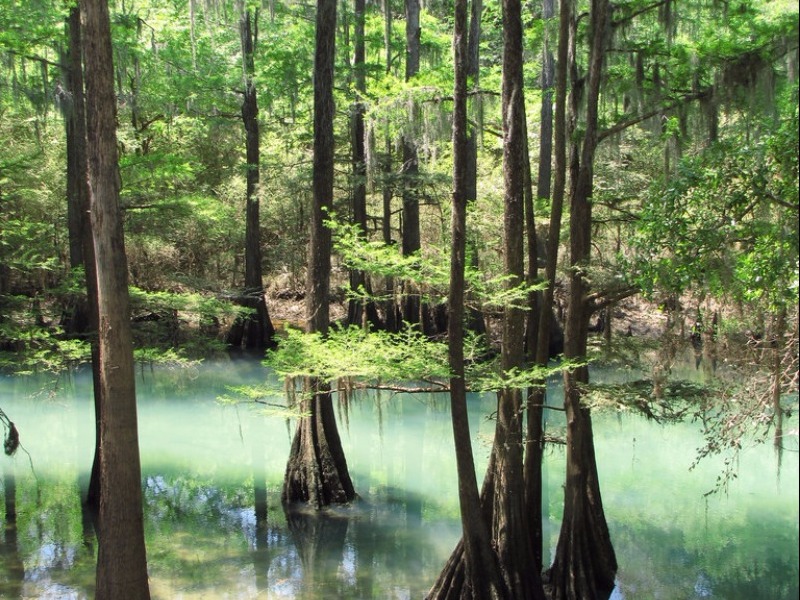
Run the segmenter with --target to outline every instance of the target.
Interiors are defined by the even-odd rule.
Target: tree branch
[[[638,16],[656,8],[658,8],[667,3],[667,0],[658,0],[658,1],[644,7],[617,20],[613,20],[611,24],[613,27],[617,27],[626,23],[632,20]]]
[[[45,58],[33,55],[30,55],[18,52],[12,49],[8,49],[4,50],[9,54],[13,55],[29,60],[37,62],[51,66],[61,69],[66,69],[66,65],[59,62],[53,62]]]
[[[629,286],[624,288],[613,290],[600,290],[588,295],[585,300],[591,312],[595,312],[624,299],[636,295],[642,290],[637,286]]]
[[[670,103],[624,121],[620,122],[613,126],[598,133],[597,144],[601,142],[605,139],[641,122],[646,120],[663,112],[671,110],[683,104],[706,97],[711,91],[709,88],[701,91],[686,94]]]

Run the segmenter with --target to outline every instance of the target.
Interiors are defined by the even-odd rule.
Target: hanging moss
[[[767,69],[771,69],[771,65],[764,60],[760,53],[754,51],[741,54],[725,64],[722,70],[722,85],[730,89],[740,89],[751,90],[756,87],[762,72]]]

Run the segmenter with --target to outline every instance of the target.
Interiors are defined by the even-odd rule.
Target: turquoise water
[[[294,424],[247,406],[222,405],[215,400],[231,385],[262,382],[269,377],[260,365],[243,361],[212,364],[189,370],[144,369],[137,380],[149,573],[154,599],[237,598],[422,598],[460,536],[451,425],[445,395],[391,394],[357,396],[339,416],[340,429],[354,483],[362,501],[348,507],[287,519],[280,504],[280,489]],[[710,460],[689,472],[701,439],[695,424],[661,426],[629,414],[595,415],[596,443],[604,503],[620,567],[615,599],[793,599],[798,597],[798,460],[796,436],[779,465],[771,445],[748,448],[740,457],[737,476],[726,494],[706,495],[721,469],[721,460]],[[83,374],[43,386],[43,379],[5,378],[0,381],[0,406],[17,425],[30,458],[21,450],[13,459],[0,455],[5,503],[0,512],[6,526],[0,548],[0,598],[92,598],[96,542],[89,518],[81,512],[79,493],[92,459],[93,423],[89,377]],[[551,553],[557,541],[564,465],[563,449],[550,448],[545,465],[545,539]],[[493,431],[493,398],[470,397],[475,449],[479,473],[483,472]],[[16,527],[8,527],[11,494],[16,504]],[[559,390],[553,386],[550,400],[557,404]],[[796,417],[787,429],[797,429]]]

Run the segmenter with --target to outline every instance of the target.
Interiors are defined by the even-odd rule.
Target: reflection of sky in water
[[[140,441],[144,478],[149,571],[154,598],[357,598],[421,598],[444,564],[460,533],[451,426],[445,397],[383,394],[379,407],[374,397],[361,397],[349,407],[347,424],[340,420],[340,431],[354,483],[364,502],[330,513],[345,526],[328,528],[313,522],[310,537],[326,532],[316,545],[307,540],[301,553],[280,504],[280,488],[294,426],[246,407],[221,406],[213,400],[230,386],[253,382],[264,373],[250,364],[237,362],[201,368],[189,376],[174,371],[138,377]],[[772,449],[761,447],[742,455],[739,476],[728,494],[704,498],[720,468],[712,460],[688,471],[700,441],[694,424],[661,427],[629,415],[597,415],[595,433],[603,498],[620,568],[612,599],[724,597],[733,600],[754,598],[747,583],[765,590],[797,590],[798,526],[797,453],[786,453],[779,481]],[[25,456],[1,464],[13,464],[17,479],[18,540],[16,550],[25,567],[22,594],[32,598],[91,598],[95,545],[84,546],[77,486],[77,466],[90,467],[94,426],[87,377],[78,376],[56,395],[31,395],[37,388],[27,379],[4,380],[0,386],[3,408],[17,424],[42,484],[37,491]],[[545,554],[551,554],[556,544],[561,509],[564,457],[562,448],[549,448],[545,466]],[[495,409],[493,398],[470,400],[478,473],[483,473],[494,424],[483,416]],[[268,505],[265,525],[255,522],[253,482],[264,487]],[[0,597],[5,597],[7,568],[0,559]],[[561,414],[551,417],[550,431],[556,430]],[[554,389],[550,403],[559,402]]]

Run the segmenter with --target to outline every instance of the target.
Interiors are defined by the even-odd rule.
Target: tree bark
[[[470,555],[470,546],[481,549],[477,508],[471,505],[467,516],[462,505],[462,521],[468,516],[470,521],[464,524],[464,535],[430,593],[428,598],[523,598],[544,599],[544,592],[538,572],[531,568],[533,554],[528,530],[529,525],[525,502],[521,413],[522,401],[520,389],[506,388],[498,396],[498,416],[492,455],[485,480],[482,512],[486,525],[491,525],[492,555],[476,565],[476,558]],[[505,184],[504,213],[504,242],[505,272],[510,278],[507,286],[516,287],[524,281],[523,235],[524,219],[525,114],[523,89],[521,3],[517,0],[503,0],[504,44],[503,79],[504,178]],[[452,324],[464,315],[454,306],[460,299],[453,296],[454,288],[463,291],[463,256],[458,255],[456,242],[463,243],[456,218],[461,214],[458,199],[454,192],[453,213],[453,252],[451,265],[461,261],[461,280],[457,268],[451,266],[450,331],[451,370],[463,373],[463,358],[454,342],[463,331]],[[504,371],[521,367],[524,357],[524,313],[520,308],[506,307],[503,322],[502,366]],[[476,568],[490,569],[495,559],[501,579],[486,590],[471,587]],[[457,86],[455,97],[454,128],[454,159],[459,157],[458,133],[459,95]],[[464,174],[455,169],[454,186],[457,191]],[[454,432],[457,432],[457,403],[453,397]],[[459,491],[470,480],[462,478],[459,470]],[[456,377],[451,383],[451,390],[460,391]],[[458,57],[459,46],[455,45]]]
[[[538,296],[538,305],[531,308],[539,311],[535,332],[530,331],[529,342],[533,345],[530,349],[534,364],[545,367],[550,357],[550,345],[553,302],[564,194],[566,186],[566,135],[565,131],[567,56],[571,2],[564,0],[560,8],[558,47],[558,71],[556,76],[547,34],[543,45],[541,129],[539,167],[537,187],[537,198],[548,198],[553,191],[545,259],[545,275],[547,286]],[[544,379],[537,381],[528,394],[527,430],[525,460],[526,504],[531,519],[537,519],[530,527],[534,563],[539,573],[543,567],[543,538],[541,522],[543,513],[542,498],[542,462],[544,447],[544,405],[546,401],[546,383]],[[547,21],[554,16],[554,0],[542,0],[542,18]],[[551,188],[551,165],[553,144],[555,156],[555,186]],[[556,103],[555,120],[553,124],[552,100],[554,75],[556,79],[555,99]],[[529,260],[533,260],[533,253],[529,253]]]
[[[469,147],[467,140],[466,96],[467,84],[467,11],[466,0],[457,0],[455,6],[454,35],[454,63],[455,79],[454,88],[453,143],[454,164],[451,227],[452,238],[451,246],[450,283],[448,298],[448,354],[451,373],[450,384],[451,412],[457,467],[460,510],[462,529],[462,541],[454,554],[465,561],[464,573],[457,580],[459,597],[493,598],[502,597],[502,584],[495,556],[491,549],[489,527],[482,514],[474,463],[467,409],[464,362],[464,304],[466,248],[466,215],[468,196]],[[441,580],[431,591],[428,598],[447,598],[453,583],[446,583],[451,564],[445,566]]]
[[[254,311],[243,324],[244,346],[251,351],[261,351],[275,346],[274,335],[275,331],[270,319],[263,288],[262,258],[260,244],[260,207],[259,190],[260,172],[260,146],[257,93],[254,80],[255,74],[254,54],[257,42],[257,20],[258,12],[242,6],[240,20],[240,35],[242,50],[244,84],[245,88],[241,111],[246,137],[246,221],[245,244],[245,288],[246,306]]]
[[[402,142],[403,155],[402,174],[402,242],[401,247],[403,256],[409,256],[420,251],[421,245],[418,180],[419,171],[417,145],[412,132],[408,131],[403,137]],[[406,57],[405,80],[409,81],[419,72],[420,58],[420,0],[405,0],[406,24]],[[424,330],[423,305],[420,298],[420,290],[406,281],[403,292],[401,313],[404,321],[413,325],[420,325]],[[417,107],[414,100],[409,100],[408,107],[409,115],[408,120],[412,128],[416,120]]]
[[[95,596],[99,599],[150,599],[144,539],[140,460],[139,456],[134,371],[127,278],[127,266],[119,201],[120,182],[117,161],[116,112],[110,27],[107,3],[101,0],[80,0],[85,30],[83,44],[85,63],[89,195],[96,269],[99,335],[98,350],[102,407],[100,426],[100,486],[102,491],[99,514],[99,545]]]
[[[467,86],[471,85],[474,90],[479,90],[481,22],[483,4],[482,0],[472,0],[470,10],[470,21],[467,54]],[[468,125],[467,130],[466,143],[467,147],[466,154],[466,175],[465,192],[468,203],[477,201],[478,139],[476,126]],[[478,308],[473,306],[468,308],[467,327],[476,334],[483,336],[486,332],[486,324],[483,312]],[[473,238],[468,238],[468,248],[471,267],[477,271],[479,267],[478,247]],[[475,94],[472,101],[478,115],[477,120],[480,125],[482,121],[482,101],[479,94]]]
[[[314,147],[313,170],[313,206],[309,248],[306,304],[307,332],[326,334],[329,327],[329,306],[331,231],[323,224],[332,206],[334,173],[334,137],[333,127],[334,111],[333,86],[336,22],[336,0],[318,0],[317,5],[314,80]],[[304,416],[300,417],[288,460],[282,496],[284,507],[294,503],[305,503],[315,508],[320,508],[331,503],[347,503],[356,497],[339,437],[330,392],[326,383],[308,377],[304,383],[304,392],[301,407]]]
[[[76,6],[71,8],[67,20],[68,41],[67,82],[69,101],[66,119],[68,216],[70,236],[70,263],[72,267],[83,266],[86,291],[86,321],[84,325],[79,325],[81,309],[74,310],[71,330],[76,333],[88,334],[91,348],[95,426],[95,451],[84,503],[96,513],[100,505],[100,427],[102,406],[97,332],[98,328],[97,289],[97,280],[90,211],[88,179],[86,115],[82,52],[82,38],[80,8]]]
[[[308,379],[304,385],[304,395],[310,398],[302,402],[302,409],[306,416],[301,417],[291,447],[282,494],[282,501],[285,506],[296,503],[302,503],[316,509],[333,504],[343,504],[354,500],[356,496],[347,466],[336,424],[331,395],[326,386],[318,381]]]
[[[604,514],[597,471],[590,411],[581,404],[583,391],[588,381],[588,368],[583,366],[564,373],[564,387],[567,422],[567,472],[563,520],[554,562],[549,572],[552,599],[586,598],[590,600],[608,598],[614,587],[617,563]],[[593,184],[593,163],[597,145],[598,103],[610,16],[609,0],[592,0],[590,16],[591,41],[586,91],[586,119],[577,177],[573,180],[570,219],[570,256],[569,301],[565,334],[565,355],[567,359],[585,360],[586,355],[590,309],[587,299],[588,285],[584,275],[591,253],[591,200]]]
[[[351,110],[351,139],[352,157],[351,161],[352,181],[352,223],[357,226],[361,235],[367,236],[366,164],[365,159],[365,107],[363,99],[366,92],[364,27],[365,23],[365,0],[354,0],[355,8],[354,48],[353,71],[355,82],[354,88],[356,97]],[[370,298],[372,289],[364,271],[355,270],[350,272],[350,290],[358,296],[349,300],[347,321],[349,325],[360,325],[368,323],[377,328],[382,326],[375,304]]]
[[[522,408],[522,393],[520,389],[506,388],[499,392],[498,412],[494,445],[497,465],[494,500],[492,535],[502,573],[511,596],[515,598],[544,598],[539,572],[531,568],[534,558],[529,535],[529,516],[526,510],[523,465]],[[509,290],[525,283],[524,246],[524,196],[527,143],[523,77],[523,39],[520,0],[503,0],[503,39],[504,43],[502,83],[504,202],[504,267]],[[525,317],[522,308],[507,305],[504,310],[501,361],[503,371],[508,372],[523,367]]]
[[[68,43],[64,64],[65,93],[62,102],[65,124],[67,163],[66,183],[68,232],[69,240],[69,263],[71,269],[85,267],[84,250],[86,231],[90,225],[85,215],[88,209],[86,173],[86,142],[85,115],[81,47],[80,16],[79,7],[71,7],[66,23]],[[76,295],[65,309],[62,326],[66,334],[83,335],[91,331],[91,309],[86,296]]]

